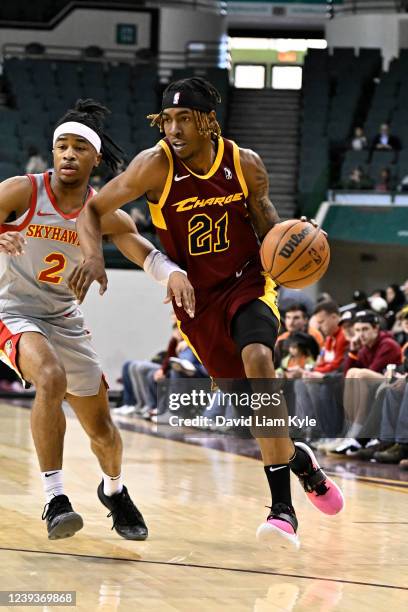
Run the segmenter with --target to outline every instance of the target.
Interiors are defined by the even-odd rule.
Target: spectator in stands
[[[205,368],[184,340],[180,341],[176,349],[177,357],[171,357],[169,360],[169,370],[168,375],[169,381],[168,388],[159,395],[158,393],[157,382],[153,385],[151,394],[153,398],[157,398],[157,410],[151,410],[150,417],[153,422],[159,424],[164,424],[168,423],[171,412],[168,407],[169,402],[168,400],[170,392],[178,392],[177,383],[180,379],[193,377],[196,378],[208,378],[208,374]]]
[[[405,303],[408,304],[408,278],[403,284],[401,287],[402,292],[404,293],[405,299]]]
[[[383,444],[379,443],[377,448],[373,454],[374,460],[381,463],[399,464],[403,460],[408,458],[408,386],[406,383],[406,375],[401,375],[401,377],[389,387],[386,392],[383,407],[380,434],[380,440],[385,441]],[[394,443],[390,445],[388,441],[393,441]],[[384,448],[388,443],[388,447]]]
[[[304,378],[315,379],[322,378],[329,373],[341,371],[348,348],[348,341],[340,323],[340,315],[338,307],[336,303],[332,301],[326,301],[317,305],[314,314],[319,329],[325,337],[325,341],[316,364],[313,370],[304,372]]]
[[[395,445],[398,432],[390,423],[391,419],[396,424],[398,413],[401,403],[405,387],[405,376],[396,373],[394,378],[387,380],[380,386],[376,394],[376,397],[370,412],[378,413],[368,420],[372,421],[368,427],[371,436],[376,436],[371,438],[364,448],[359,449],[353,456],[358,459],[369,461],[374,460],[376,454],[381,453],[390,449]],[[397,459],[394,463],[398,463]]]
[[[386,298],[386,293],[385,289],[374,289],[376,290],[372,291],[369,299],[375,297],[380,297],[385,300]]]
[[[380,332],[378,317],[372,310],[365,310],[356,313],[354,320],[354,330],[355,334],[350,344],[350,350],[345,365],[345,373],[347,377],[352,378],[351,371],[354,370],[353,375],[358,378],[363,374],[378,373],[382,373],[389,363],[397,364],[401,363],[400,347],[388,332]]]
[[[380,173],[377,181],[376,181],[374,189],[378,192],[388,192],[393,190],[394,186],[394,182],[391,173],[390,169],[387,167],[385,167],[380,170]]]
[[[369,176],[365,174],[365,173],[362,167],[358,166],[352,170],[349,176],[345,181],[341,183],[341,188],[351,190],[369,190],[373,188],[373,183]]]
[[[121,378],[117,381],[123,383],[122,405],[118,407],[113,409],[113,412],[124,415],[131,414],[135,411],[136,404],[137,402],[131,379],[129,373],[129,368],[132,363],[131,361],[126,361],[122,367],[122,373]]]
[[[333,299],[331,295],[327,292],[322,292],[317,296],[312,313],[312,314],[309,320],[309,325],[315,329],[319,329],[319,326],[317,321],[316,320],[316,315],[314,314],[316,310],[316,306],[323,302],[333,301]]]
[[[28,150],[28,159],[25,170],[27,174],[40,174],[44,172],[48,169],[48,165],[47,161],[41,154],[36,147],[30,146]]]
[[[405,347],[405,345],[408,345],[408,305],[403,308],[397,313],[396,320],[399,329],[394,333],[394,338],[401,347]]]
[[[339,324],[342,328],[344,335],[349,344],[354,335],[354,320],[353,311],[348,310],[341,313],[341,318],[340,316]]]
[[[323,292],[319,294],[316,299],[316,305],[321,303],[322,302],[333,301],[331,295],[327,292]]]
[[[142,381],[142,387],[144,392],[145,404],[140,414],[144,419],[149,419],[162,413],[167,409],[163,397],[159,406],[158,387],[159,383],[167,378],[170,378],[172,370],[171,365],[171,359],[180,355],[187,347],[186,343],[183,339],[176,324],[173,329],[173,333],[171,338],[165,355],[161,365],[157,368],[155,363],[145,375]]]
[[[388,324],[385,315],[387,311],[388,307],[386,300],[378,297],[370,298],[372,297],[368,298],[370,306],[370,310],[374,311],[377,315],[379,320],[379,324],[380,330],[384,331],[388,331]]]
[[[391,330],[395,322],[396,316],[398,312],[402,309],[405,304],[405,294],[400,288],[398,284],[390,284],[386,289],[386,299],[388,306],[387,312],[385,314],[385,318],[387,322],[387,328]]]
[[[370,307],[371,311],[372,310],[381,316],[385,314],[388,309],[388,305],[386,299],[383,298],[378,296],[369,296],[368,300]]]
[[[403,329],[393,337],[401,347],[401,353],[402,363],[386,373],[386,380],[376,393],[376,398],[364,428],[362,435],[371,437],[370,442],[356,453],[356,458],[368,461],[374,459],[376,453],[381,453],[396,445],[392,452],[393,460],[387,455],[384,462],[398,462],[398,456],[394,455],[400,451],[399,445],[405,443],[403,437],[408,433],[401,430],[400,424],[406,421],[407,415],[402,410],[401,421],[398,417],[405,387],[405,383],[408,372],[408,306],[399,315],[402,320]],[[393,420],[395,427],[391,435],[389,424]]]
[[[303,379],[296,382],[295,386],[296,404],[296,414],[303,416],[316,417],[318,422],[318,430],[315,431],[315,435],[332,435],[339,434],[342,426],[343,418],[343,412],[341,404],[338,400],[339,393],[339,386],[342,382],[342,370],[349,344],[341,324],[340,314],[337,304],[333,301],[328,301],[317,304],[314,315],[320,331],[325,335],[325,343],[314,368],[310,370],[304,369],[303,374]],[[332,440],[324,439],[319,442],[326,444],[332,443]],[[316,384],[318,381],[324,384]]]
[[[354,136],[351,142],[351,148],[354,150],[359,151],[367,148],[368,146],[368,142],[363,130],[361,127],[356,127],[354,132]]]
[[[159,354],[154,360],[148,361],[139,360],[127,361],[122,368],[122,381],[124,386],[123,405],[113,410],[114,413],[125,415],[137,414],[150,418],[150,413],[153,408],[156,408],[157,399],[152,397],[149,393],[151,386],[151,378],[156,382],[167,377],[169,370],[170,358],[176,356],[177,352],[177,348],[182,339],[181,335],[176,323],[175,315],[173,313],[172,318],[172,334],[168,344],[167,350]]]
[[[390,128],[388,123],[381,124],[379,133],[375,137],[373,141],[372,148],[373,150],[382,151],[392,151],[390,150],[399,151],[401,148],[401,143],[398,137],[390,134]]]
[[[310,335],[299,331],[297,332],[292,332],[286,340],[286,344],[288,348],[288,354],[282,359],[279,367],[276,371],[277,376],[288,378],[296,378],[298,373],[302,373],[305,369],[314,367],[315,361],[319,353],[319,345],[315,342],[314,350],[312,351]]]
[[[354,320],[354,327],[355,335],[350,343],[350,350],[346,359],[344,368],[345,374],[344,405],[345,415],[348,423],[348,427],[344,441],[332,452],[339,455],[352,454],[362,447],[357,438],[361,431],[377,389],[385,379],[384,372],[388,364],[401,364],[401,349],[389,333],[380,330],[378,317],[372,310],[364,310],[356,313]]]
[[[308,326],[308,316],[306,308],[302,303],[294,303],[287,310],[283,321],[286,329],[286,331],[278,336],[277,342],[275,348],[275,363],[279,365],[284,357],[288,354],[288,348],[285,342],[291,333],[299,331],[306,333],[309,336],[310,348],[312,355],[315,347],[315,342],[317,342],[318,346],[322,347],[324,343],[324,339],[321,333],[315,328]]]
[[[369,303],[367,298],[367,294],[365,291],[361,290],[355,290],[353,293],[353,297],[355,304],[356,308],[361,309],[365,309],[369,308]]]
[[[341,312],[350,311],[352,316],[358,311],[363,310],[370,309],[370,305],[367,296],[366,292],[362,290],[355,290],[353,293],[353,302],[341,308]]]

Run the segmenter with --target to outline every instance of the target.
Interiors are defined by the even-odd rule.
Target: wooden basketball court
[[[111,521],[96,495],[100,472],[85,435],[74,418],[68,420],[64,470],[66,491],[74,507],[84,518],[85,526],[74,538],[49,542],[41,515],[44,504],[41,482],[29,426],[30,410],[2,402],[0,406],[0,590],[76,591],[76,609],[89,611],[196,612],[231,611],[235,612],[304,611],[328,612],[381,611],[399,612],[408,609],[408,548],[407,487],[362,481],[347,477],[338,479],[346,496],[346,509],[340,516],[332,518],[321,515],[308,503],[298,483],[293,480],[294,498],[300,525],[299,533],[302,545],[298,553],[284,554],[261,548],[255,539],[256,528],[266,515],[269,497],[263,472],[257,460],[221,451],[123,430],[125,483],[148,523],[150,535],[146,543],[122,540],[111,528]],[[61,609],[53,606],[40,606],[44,611]],[[6,609],[33,609],[28,607],[11,607]]]

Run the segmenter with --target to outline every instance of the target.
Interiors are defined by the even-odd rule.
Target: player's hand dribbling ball
[[[308,221],[293,219],[275,225],[268,233],[263,240],[260,251],[261,262],[264,269],[277,284],[290,288],[302,288],[310,285],[320,280],[326,271],[330,261],[330,248],[325,233]]]

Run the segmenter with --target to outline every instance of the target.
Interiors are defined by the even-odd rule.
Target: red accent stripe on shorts
[[[13,334],[13,333],[0,319],[0,350],[7,358],[11,363],[13,367],[19,376],[23,379],[17,365],[17,346],[20,339],[22,333]]]

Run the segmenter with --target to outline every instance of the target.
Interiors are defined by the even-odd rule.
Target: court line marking
[[[288,578],[295,578],[309,580],[315,580],[360,586],[364,586],[408,591],[408,587],[386,584],[357,581],[315,576],[265,571],[260,570],[207,565],[149,560],[144,560],[128,558],[81,554],[82,553],[71,553],[51,551],[44,551],[20,548],[0,547],[0,551],[29,553],[80,558],[85,558],[110,561],[121,561],[153,565],[159,565],[200,569],[218,570],[228,572],[234,572],[270,576],[276,576]]]
[[[408,525],[408,522],[402,522],[380,521],[352,521],[352,524],[382,524],[380,525],[387,524],[407,525]]]

